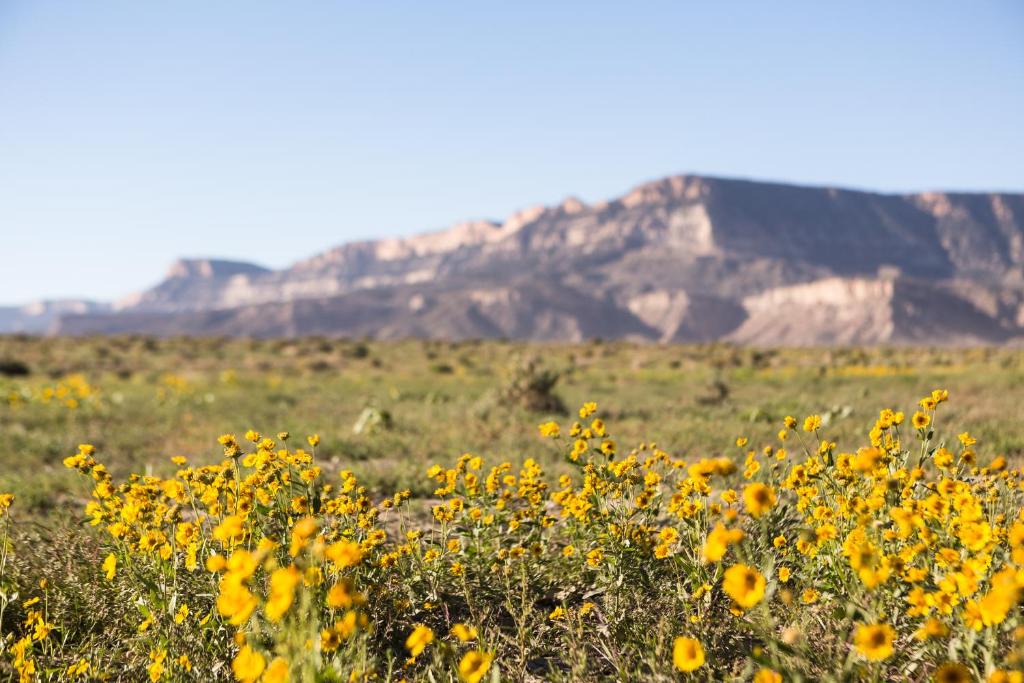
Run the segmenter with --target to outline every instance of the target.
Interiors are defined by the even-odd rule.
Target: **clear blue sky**
[[[0,0],[0,303],[47,297],[117,297],[155,282],[177,256],[224,256],[280,266],[351,239],[415,233],[467,218],[500,218],[525,205],[557,202],[570,193],[589,201],[614,196],[642,181],[673,173],[691,172],[899,191],[925,189],[1024,190],[1024,2],[706,2],[410,2],[104,1]]]

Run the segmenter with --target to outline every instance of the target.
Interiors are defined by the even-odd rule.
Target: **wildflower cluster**
[[[84,375],[78,374],[72,374],[63,378],[54,384],[46,384],[34,387],[27,385],[18,389],[11,389],[7,395],[7,404],[13,408],[26,404],[35,404],[61,407],[70,410],[75,410],[83,406],[98,402],[101,396],[99,389],[88,381]]]
[[[139,605],[138,639],[150,681],[231,677],[238,681],[456,679],[653,680],[689,675],[768,682],[797,679],[865,680],[936,677],[940,680],[1020,680],[1024,665],[1024,633],[1020,605],[1024,588],[1024,521],[1020,474],[1002,456],[983,461],[967,431],[947,441],[936,433],[937,418],[949,395],[940,389],[925,397],[911,414],[881,410],[860,447],[845,450],[828,439],[822,417],[785,418],[771,441],[758,447],[742,436],[721,456],[681,458],[648,441],[624,451],[592,402],[582,406],[573,424],[541,423],[539,435],[557,445],[571,474],[550,477],[537,459],[489,464],[471,453],[425,471],[433,494],[427,501],[410,500],[410,494],[371,495],[348,469],[327,477],[313,459],[320,439],[312,435],[301,448],[288,447],[289,435],[221,436],[222,461],[193,467],[179,457],[172,478],[135,475],[116,483],[87,444],[64,463],[89,478],[93,492],[85,513],[105,544],[96,580],[122,586]],[[69,676],[101,671],[103,663],[48,643],[61,628],[36,607],[9,653],[12,665],[29,681],[35,661],[60,662]]]

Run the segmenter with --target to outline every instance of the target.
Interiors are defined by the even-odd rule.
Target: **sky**
[[[474,218],[500,219],[525,206],[557,203],[570,194],[591,202],[620,195],[641,182],[676,173],[694,173],[899,192],[935,189],[1024,191],[1024,3],[975,1],[833,2],[446,2],[116,1],[0,0],[0,304],[60,297],[114,299],[156,283],[177,257],[227,257],[279,268],[346,241],[418,233]]]

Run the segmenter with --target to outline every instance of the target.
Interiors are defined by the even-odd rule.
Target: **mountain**
[[[592,337],[645,339],[666,342],[724,340],[748,344],[928,343],[961,345],[1018,343],[1024,339],[1024,194],[937,193],[889,194],[695,176],[676,176],[641,185],[620,198],[591,205],[571,198],[556,206],[526,208],[502,222],[474,221],[415,237],[347,243],[278,271],[230,261],[192,260],[177,262],[160,285],[115,304],[113,312],[61,315],[55,331],[64,334],[135,332],[268,336],[310,334],[358,336],[580,340]]]
[[[60,316],[69,314],[86,315],[107,313],[112,310],[109,304],[85,300],[43,300],[20,306],[0,306],[0,333],[45,334],[57,323]]]
[[[199,310],[229,307],[233,305],[245,305],[252,302],[243,296],[235,302],[224,292],[234,286],[242,286],[253,278],[269,275],[273,272],[263,267],[247,263],[227,260],[195,259],[182,259],[171,265],[163,281],[151,289],[130,296],[115,305],[115,310],[138,310],[170,312],[184,310]]]

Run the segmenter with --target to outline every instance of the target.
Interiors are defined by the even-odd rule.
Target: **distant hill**
[[[748,344],[932,343],[964,345],[1018,343],[1024,340],[1024,195],[961,193],[886,194],[695,176],[677,176],[641,185],[618,199],[588,205],[571,198],[557,206],[526,208],[502,222],[474,221],[417,237],[348,243],[279,271],[231,261],[189,260],[176,263],[162,283],[115,305],[111,312],[91,310],[60,315],[53,332],[63,334],[130,332],[269,336],[315,334],[351,336],[579,340],[593,337],[642,339],[667,342],[726,340]]]
[[[43,300],[20,306],[0,306],[0,333],[44,334],[53,331],[59,317],[68,314],[82,315],[108,313],[113,309],[110,304],[84,300]]]

